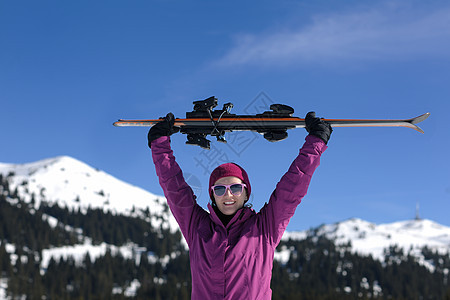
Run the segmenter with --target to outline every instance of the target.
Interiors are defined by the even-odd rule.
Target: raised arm
[[[269,202],[261,211],[267,234],[269,234],[272,243],[275,247],[279,242],[288,224],[290,219],[294,214],[297,207],[301,202],[302,199],[306,194],[313,174],[320,163],[320,158],[323,152],[327,149],[326,145],[330,137],[332,130],[330,125],[320,119],[315,117],[315,113],[311,112],[306,117],[306,128],[309,133],[298,155],[294,160],[287,171],[278,183],[270,198]]]
[[[152,150],[152,156],[158,178],[172,213],[177,221],[184,236],[188,244],[190,243],[196,222],[202,217],[207,214],[197,203],[191,187],[185,182],[182,171],[176,161],[170,146],[170,134],[177,131],[173,128],[173,117],[168,114],[164,120],[151,128],[148,135],[149,146]]]

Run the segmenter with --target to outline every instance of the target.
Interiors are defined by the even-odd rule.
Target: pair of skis
[[[229,113],[234,104],[230,103],[224,104],[222,109],[213,110],[217,105],[217,98],[212,97],[202,100],[193,102],[194,106],[194,111],[186,113],[186,119],[176,118],[174,126],[180,127],[180,132],[187,135],[187,144],[197,145],[206,149],[210,149],[210,141],[206,138],[208,135],[216,137],[219,142],[226,142],[225,133],[235,131],[252,131],[257,132],[263,135],[265,139],[273,142],[285,139],[288,135],[287,130],[297,128],[305,128],[305,119],[292,116],[294,109],[289,106],[281,104],[272,104],[269,111],[253,115],[238,115]],[[430,113],[426,113],[415,118],[409,119],[322,119],[334,127],[407,127],[423,133],[425,132],[416,125],[429,117]],[[161,121],[161,119],[127,120],[120,119],[112,125],[121,127],[136,126],[150,127]]]

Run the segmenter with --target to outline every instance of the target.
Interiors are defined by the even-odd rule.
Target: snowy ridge
[[[425,247],[437,251],[442,254],[450,253],[450,228],[425,219],[417,220],[411,220],[377,225],[357,218],[353,218],[342,222],[318,227],[314,231],[317,236],[324,236],[329,239],[334,240],[336,245],[342,245],[351,242],[353,251],[362,255],[372,255],[373,258],[383,261],[384,257],[384,250],[392,246],[397,246],[407,252],[411,250],[413,254],[416,253],[420,260],[419,249]],[[282,240],[292,239],[297,240],[303,239],[312,234],[312,230],[298,232],[286,232]]]
[[[57,203],[61,206],[71,209],[84,211],[88,208],[101,208],[105,211],[110,211],[114,213],[134,216],[138,216],[139,209],[144,210],[148,208],[154,218],[148,221],[155,227],[163,226],[165,228],[169,227],[173,231],[177,230],[177,225],[173,217],[165,208],[166,198],[148,192],[140,188],[124,182],[100,170],[91,167],[86,164],[68,156],[62,156],[24,164],[10,164],[0,163],[0,173],[4,176],[13,175],[8,178],[11,191],[17,188],[19,196],[28,202],[34,201],[37,208],[42,200],[51,203]]]
[[[46,159],[35,162],[23,164],[10,164],[0,163],[0,174],[7,178],[11,190],[17,189],[18,195],[26,202],[34,201],[36,209],[44,201],[75,210],[85,211],[89,208],[100,208],[113,213],[136,217],[143,217],[142,211],[149,209],[152,218],[145,218],[154,229],[161,226],[174,232],[179,228],[173,216],[167,208],[165,198],[151,193],[122,181],[100,170],[93,168],[82,162],[67,156],[62,156],[54,158]],[[128,258],[142,250],[138,246],[131,243],[120,247],[103,243],[99,245],[93,245],[90,239],[86,238],[79,244],[48,249],[44,249],[41,254],[42,256],[41,269],[46,270],[50,258],[57,260],[71,256],[76,262],[81,262],[87,253],[93,261],[98,257],[104,255],[108,248],[113,254],[119,253],[124,257]],[[15,262],[18,258],[15,254],[15,245],[7,244],[7,250]],[[56,219],[45,214],[43,218],[54,228],[58,222]],[[83,231],[66,226],[66,230],[71,231],[76,230],[81,236]],[[157,260],[149,255],[149,259]]]
[[[8,182],[11,190],[17,189],[19,196],[28,202],[34,201],[37,208],[42,200],[51,203],[57,203],[70,209],[83,211],[89,208],[100,208],[114,213],[140,217],[140,212],[148,208],[152,215],[147,221],[155,228],[162,226],[176,232],[178,228],[175,220],[167,208],[165,198],[126,183],[100,170],[91,167],[71,157],[62,156],[32,163],[22,164],[10,164],[0,163],[0,174],[8,178]],[[285,232],[283,240],[293,239],[301,240],[311,236],[324,236],[329,239],[335,241],[336,245],[344,245],[350,242],[352,246],[352,250],[362,255],[370,255],[376,259],[383,261],[385,250],[392,246],[397,246],[407,252],[415,254],[419,261],[426,265],[419,250],[425,246],[442,254],[450,252],[450,227],[443,226],[430,220],[411,220],[379,225],[359,219],[355,218],[341,222],[324,225],[310,230],[298,232]],[[89,239],[85,239],[82,244],[58,248],[47,249],[42,252],[43,260],[42,265],[44,269],[50,257],[59,258],[71,255],[81,260],[87,252],[93,259],[104,254],[107,248],[119,253],[126,257],[140,251],[139,246],[131,244],[121,247],[117,247],[113,245],[92,245]],[[275,254],[275,259],[285,263],[289,258],[291,249],[281,248]],[[53,228],[57,224],[57,220],[49,216],[43,216]],[[75,228],[69,228],[65,230],[78,230]]]

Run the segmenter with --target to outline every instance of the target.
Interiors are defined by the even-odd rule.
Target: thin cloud
[[[424,12],[423,8],[415,10],[389,6],[383,6],[369,10],[331,15],[323,15],[314,17],[309,25],[270,33],[240,35],[236,38],[234,46],[221,58],[217,61],[217,65],[226,66],[253,65],[275,65],[279,66],[296,64],[323,63],[340,63],[372,61],[401,60],[450,57],[450,7]]]

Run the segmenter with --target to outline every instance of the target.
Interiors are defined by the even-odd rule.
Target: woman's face
[[[240,209],[244,206],[244,204],[247,199],[247,192],[245,187],[240,195],[236,195],[232,194],[229,188],[227,188],[225,194],[222,196],[218,196],[214,194],[214,198],[217,206],[220,211],[225,215],[232,215],[236,213]],[[242,183],[242,180],[236,177],[230,176],[228,177],[223,177],[216,181],[215,185],[230,185],[236,183]]]

